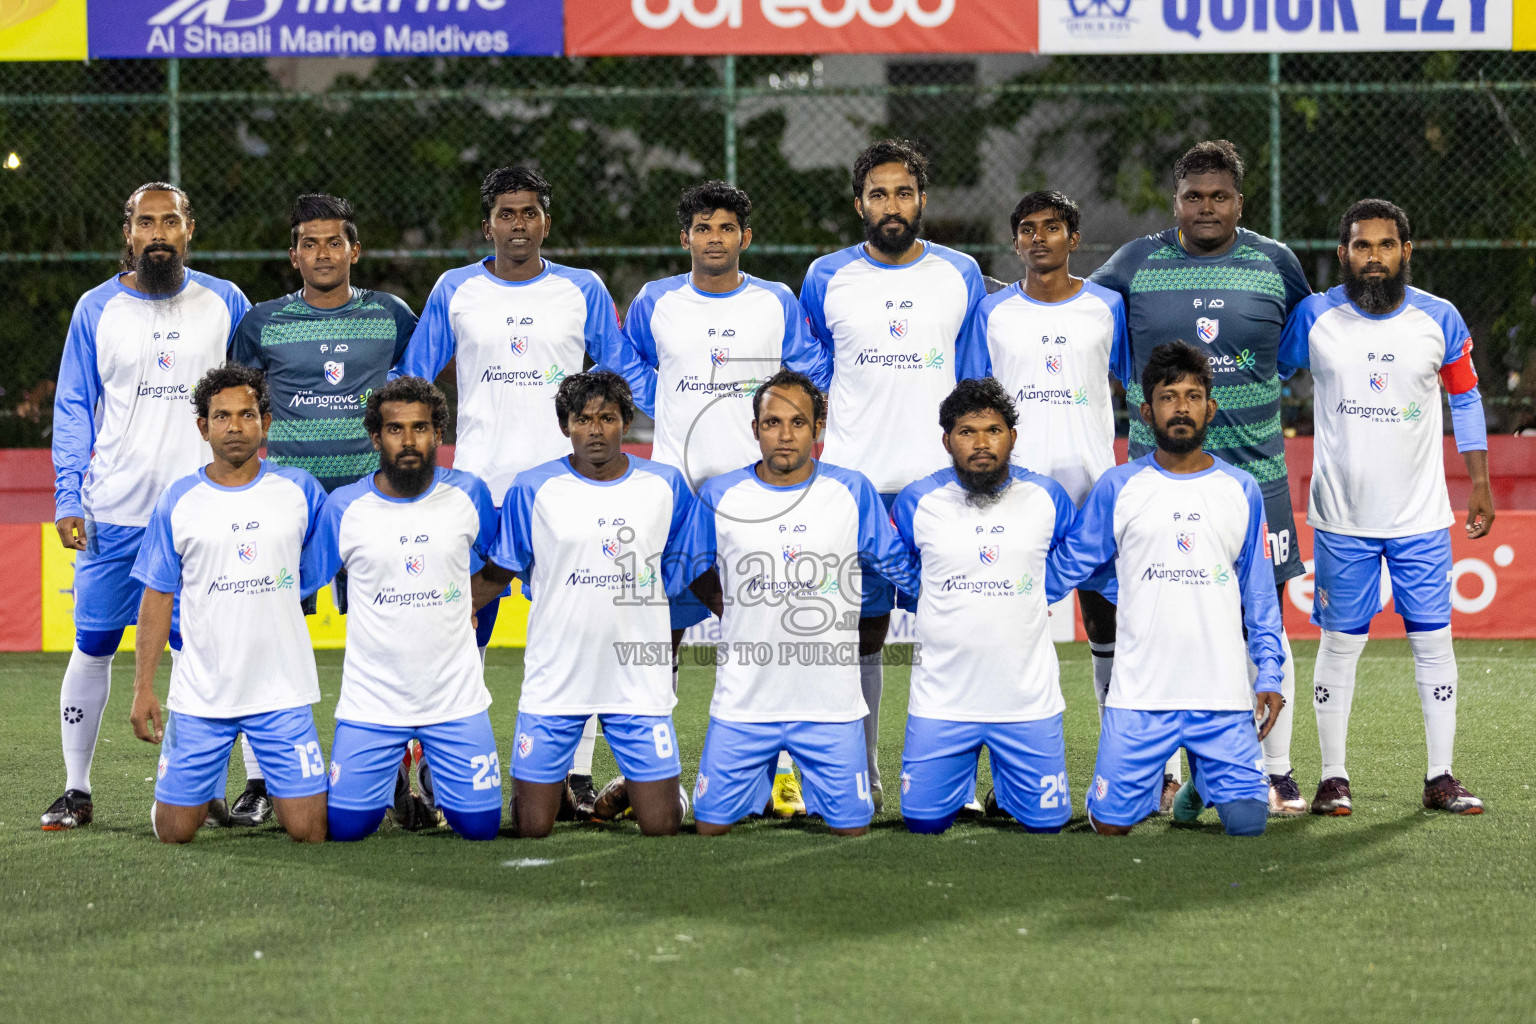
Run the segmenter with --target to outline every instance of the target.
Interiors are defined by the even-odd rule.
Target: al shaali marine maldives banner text
[[[560,0],[93,0],[87,5],[90,55],[95,58],[337,56],[424,56],[559,55],[563,49],[563,12]]]
[[[1039,0],[1039,51],[1048,54],[1080,54],[1389,51],[1418,50],[1510,50],[1514,4],[1536,6],[1536,0]]]

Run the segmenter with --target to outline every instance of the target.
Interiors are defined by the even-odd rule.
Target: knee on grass
[[[957,818],[958,811],[940,817],[928,819],[904,816],[904,822],[909,832],[917,834],[941,834],[949,829]]]
[[[468,840],[483,841],[495,839],[499,834],[501,822],[501,812],[500,807],[481,811],[455,811],[445,806],[441,808],[446,821],[455,833]]]
[[[1246,799],[1216,805],[1226,833],[1233,836],[1256,836],[1264,833],[1268,817],[1268,804],[1265,800]]]
[[[354,810],[328,806],[327,815],[329,837],[331,841],[346,842],[358,841],[374,833],[378,828],[384,816],[386,809],[382,807],[371,810]]]

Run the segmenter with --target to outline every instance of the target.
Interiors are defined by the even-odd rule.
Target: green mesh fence
[[[1532,418],[1536,343],[1536,53],[1424,53],[1090,58],[999,56],[908,58],[860,57],[142,61],[0,66],[0,266],[13,285],[0,325],[0,445],[48,444],[52,383],[74,299],[115,270],[122,198],[142,181],[166,177],[187,187],[196,205],[195,265],[234,280],[257,302],[298,286],[286,257],[286,212],[296,193],[324,189],[354,200],[366,253],[356,279],[398,292],[418,310],[438,273],[486,251],[479,234],[478,180],[493,165],[534,163],[556,185],[551,257],[600,271],[622,308],[647,278],[685,270],[672,213],[679,190],[707,175],[730,178],[751,192],[755,205],[750,270],[797,286],[810,258],[860,237],[848,187],[848,166],[869,139],[895,133],[921,141],[934,164],[925,234],[973,253],[992,276],[1014,281],[1023,270],[1009,247],[1007,216],[1021,191],[1049,185],[1077,197],[1085,212],[1078,272],[1090,271],[1122,242],[1170,223],[1172,160],[1199,138],[1230,137],[1248,159],[1245,224],[1291,243],[1319,288],[1336,283],[1334,225],[1351,200],[1378,194],[1407,207],[1416,225],[1415,283],[1454,300],[1473,327],[1492,431],[1514,430]],[[1287,425],[1308,430],[1307,385],[1302,379],[1287,392]]]

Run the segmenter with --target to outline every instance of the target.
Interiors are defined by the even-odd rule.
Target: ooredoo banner
[[[1378,51],[1417,50],[1509,50],[1512,44],[1513,7],[1533,0],[1040,0],[1039,50],[1046,54],[1073,54]]]
[[[558,55],[562,52],[562,8],[560,0],[109,0],[92,0],[88,7],[90,55],[94,58],[326,56],[330,57]]]
[[[643,55],[684,54],[1030,52],[1035,50],[1038,12],[1036,0],[566,0],[566,52],[572,55]]]

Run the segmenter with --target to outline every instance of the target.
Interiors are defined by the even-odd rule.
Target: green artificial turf
[[[1536,1020],[1536,794],[1530,789],[1536,643],[1462,642],[1457,774],[1489,804],[1480,819],[1426,813],[1420,806],[1425,740],[1405,642],[1372,642],[1361,663],[1352,732],[1353,818],[1274,821],[1262,839],[1228,839],[1209,810],[1204,828],[1185,832],[1154,819],[1123,840],[1088,833],[1080,809],[1095,750],[1096,723],[1086,645],[1060,646],[1075,819],[1062,836],[1029,836],[1009,823],[960,824],[940,838],[907,835],[896,811],[907,668],[888,666],[881,739],[888,806],[868,837],[843,841],[806,822],[752,824],[725,838],[642,839],[634,826],[560,825],[551,839],[465,843],[445,831],[411,835],[388,827],[364,843],[300,848],[275,829],[205,831],[186,849],[159,846],[147,826],[156,756],[127,726],[132,657],[121,655],[94,771],[95,825],[73,833],[41,833],[36,818],[62,789],[56,702],[65,655],[0,655],[0,1021],[141,1021],[898,1021],[1455,1021]],[[704,737],[712,670],[687,663],[676,718],[688,784]],[[1310,799],[1319,766],[1309,684],[1316,645],[1296,642],[1301,700],[1293,746],[1299,782]],[[515,716],[521,652],[492,650],[487,671],[504,759]],[[342,655],[321,651],[320,732],[328,747]],[[598,785],[615,771],[599,745]]]

